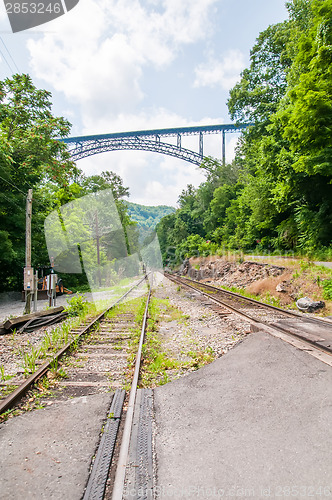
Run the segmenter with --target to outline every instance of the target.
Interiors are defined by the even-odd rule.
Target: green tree
[[[29,188],[34,188],[33,213],[33,224],[36,220],[36,214],[46,209],[38,198],[38,187],[48,182],[59,188],[68,184],[76,173],[76,167],[70,160],[67,148],[59,139],[68,135],[70,128],[69,122],[63,118],[54,117],[51,112],[51,94],[45,90],[38,90],[33,84],[29,75],[16,75],[0,82],[0,134],[1,138],[0,161],[0,225],[1,229],[0,244],[1,257],[0,266],[0,278],[4,289],[21,288],[22,272],[25,262],[25,215],[26,195]],[[39,255],[46,247],[40,233],[33,231],[33,245],[40,250]]]
[[[290,34],[290,26],[288,21],[270,26],[258,36],[257,41],[250,53],[251,65],[241,73],[241,78],[240,82],[236,84],[230,92],[230,97],[227,103],[231,118],[239,121],[252,122],[257,122],[268,120],[271,114],[275,112],[281,98],[285,94],[287,83],[287,75],[291,62],[286,48],[288,39]]]
[[[282,23],[270,26],[259,35],[251,53],[250,67],[243,71],[240,82],[231,90],[228,105],[232,119],[254,122],[242,135],[237,149],[235,162],[225,168],[212,159],[205,159],[202,166],[206,173],[206,181],[197,188],[182,194],[180,198],[180,208],[172,217],[159,224],[160,231],[164,230],[168,233],[162,236],[163,243],[179,245],[189,253],[194,247],[205,250],[205,243],[200,243],[200,238],[207,239],[228,247],[245,249],[260,248],[303,250],[310,253],[323,247],[330,247],[332,236],[332,51],[332,0],[293,0],[287,3],[290,18]]]

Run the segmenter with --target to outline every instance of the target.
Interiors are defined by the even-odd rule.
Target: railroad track
[[[143,305],[142,299],[132,302],[127,302],[125,308],[117,307],[129,294],[133,294],[148,276],[145,276],[115,303],[87,324],[74,331],[75,339],[64,347],[16,390],[0,403],[0,414],[13,406],[47,373],[53,363],[58,361],[71,347],[76,342],[90,333],[88,339],[80,344],[72,355],[60,365],[66,369],[66,377],[57,383],[54,395],[58,400],[101,392],[113,392],[110,396],[110,406],[105,425],[101,431],[100,443],[92,464],[83,499],[104,498],[106,487],[113,500],[123,499],[126,477],[128,478],[127,461],[133,457],[137,461],[140,456],[140,466],[134,467],[134,481],[137,473],[144,485],[152,481],[152,455],[146,452],[147,460],[143,463],[141,459],[142,451],[152,447],[152,423],[151,390],[137,390],[138,384],[143,345],[148,315],[148,308],[152,290],[149,286],[145,303],[141,326],[137,328],[137,309]],[[134,357],[135,364],[133,373],[128,373],[128,349]],[[133,354],[133,337],[136,333],[137,337],[137,352]],[[130,386],[130,393],[121,388],[125,385]],[[132,437],[133,422],[136,426],[136,434]],[[135,442],[134,449],[128,447],[131,442]],[[121,426],[121,438],[117,437]]]
[[[253,331],[264,330],[304,350],[306,350],[323,361],[332,366],[332,325],[331,321],[320,318],[314,318],[294,312],[281,309],[274,306],[262,303],[235,293],[187,278],[165,273],[165,276],[172,281],[182,286],[186,287],[207,298],[215,304],[220,314],[234,313],[251,323]]]
[[[120,331],[123,327],[127,326],[127,332],[131,325],[118,325],[112,320],[107,319],[107,315],[114,307],[122,302],[126,297],[135,292],[142,284],[146,280],[145,276],[135,284],[121,297],[114,303],[93,319],[83,323],[77,328],[72,330],[70,333],[71,340],[66,343],[56,354],[46,361],[33,373],[27,378],[20,382],[15,382],[16,389],[11,392],[8,396],[0,400],[0,415],[16,406],[33,386],[49,372],[55,369],[58,365],[60,359],[77,345],[90,333],[98,327],[104,342],[110,349],[110,342],[117,343],[115,352],[110,352],[106,354],[111,362],[104,364],[105,372],[110,371],[112,366],[115,373],[119,371],[119,366],[126,356],[119,353],[124,347],[123,341],[128,340]],[[93,359],[101,355],[104,349],[101,341],[94,348],[94,352],[92,352],[91,346],[83,348],[88,352],[85,353],[87,358],[90,358],[88,372],[78,374],[78,368],[76,365],[76,376],[71,374],[72,380],[68,379],[60,384],[65,385],[86,388],[88,383],[90,386],[102,387],[103,383],[98,380],[98,373],[94,373]],[[133,319],[128,317],[121,320],[129,322]],[[95,378],[93,381],[87,379]],[[107,380],[108,385],[111,380]]]
[[[124,491],[127,472],[127,466],[129,459],[131,442],[135,440],[132,436],[134,417],[138,428],[143,416],[151,430],[151,408],[145,408],[141,411],[137,399],[142,399],[143,404],[147,405],[151,391],[141,391],[140,398],[137,398],[139,377],[142,352],[148,313],[148,308],[151,295],[151,287],[148,293],[144,311],[136,356],[134,371],[132,377],[129,395],[127,397],[124,390],[117,390],[113,398],[108,418],[91,471],[84,495],[83,500],[103,499],[108,485],[108,496],[112,495],[112,500],[122,500]],[[147,462],[141,463],[140,468],[144,474],[143,482],[152,481],[152,473],[146,470],[152,468],[152,455],[150,461],[150,467]],[[114,455],[121,418],[122,418],[122,430],[121,441],[118,445],[118,452],[116,458]],[[143,440],[146,448],[152,441],[152,437],[143,431]],[[140,437],[136,436],[136,440],[142,440],[142,432],[139,428]],[[126,407],[125,416],[122,416],[124,402]],[[111,484],[108,480],[111,475],[112,479]]]

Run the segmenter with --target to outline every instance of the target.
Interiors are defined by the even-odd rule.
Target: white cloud
[[[142,78],[143,70],[148,67],[161,68],[167,67],[174,59],[182,45],[192,43],[207,36],[209,9],[219,0],[165,0],[161,3],[146,3],[142,0],[86,0],[80,2],[72,11],[52,22],[52,32],[45,32],[40,39],[30,38],[27,44],[30,55],[30,64],[33,74],[65,95],[68,101],[79,106],[84,127],[93,130],[99,127],[98,122],[103,124],[130,112],[135,114],[144,97],[142,86]]]
[[[82,0],[73,10],[52,23],[52,31],[45,32],[38,38],[29,38],[28,45],[32,74],[66,97],[63,108],[69,111],[73,109],[81,116],[81,126],[75,124],[76,134],[94,134],[111,132],[210,124],[224,122],[219,118],[204,117],[200,120],[193,121],[152,102],[144,92],[144,78],[146,69],[164,70],[173,63],[184,47],[209,37],[211,33],[209,22],[214,6],[219,0],[104,0]],[[140,151],[120,151],[96,155],[79,161],[78,165],[88,175],[110,169],[123,177],[124,185],[129,186],[132,201],[151,205],[166,204],[175,205],[181,190],[191,183],[197,186],[204,180],[203,174],[192,164],[168,156]],[[204,137],[204,154],[221,157],[221,136],[212,135]],[[198,151],[198,136],[183,137],[182,143],[184,147]]]
[[[31,64],[34,73],[37,77],[46,81],[58,91],[63,92],[69,102],[79,105],[83,120],[92,121],[104,116],[114,116],[121,111],[127,111],[137,104],[142,98],[143,94],[139,86],[141,71],[135,50],[129,45],[125,35],[119,34],[104,38],[101,36],[105,28],[102,11],[91,0],[87,0],[79,11],[72,29],[72,23],[66,18],[70,13],[63,17],[63,25],[57,20],[58,31],[47,33],[39,40],[29,39],[28,46],[31,56]]]
[[[235,85],[235,83],[239,80],[241,71],[245,68],[245,58],[243,53],[238,50],[230,50],[223,56],[221,60],[218,60],[211,56],[209,57],[207,61],[197,66],[195,70],[196,78],[194,82],[194,87],[214,87],[219,86],[226,90],[228,90]]]

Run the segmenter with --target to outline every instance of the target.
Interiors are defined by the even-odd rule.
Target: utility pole
[[[31,229],[32,207],[32,189],[29,189],[28,192],[26,206],[26,253],[25,260],[24,279],[25,301],[25,314],[30,314],[31,310],[31,304],[32,292],[34,289],[34,275],[33,270],[31,266]]]

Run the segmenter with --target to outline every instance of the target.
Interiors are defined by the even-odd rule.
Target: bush
[[[323,298],[327,300],[332,300],[332,279],[327,279],[323,281],[322,284],[324,290],[323,294]]]
[[[65,309],[69,316],[73,317],[74,316],[83,316],[88,313],[89,307],[89,303],[85,300],[84,295],[82,295],[78,294],[74,296],[69,300],[68,305]]]

